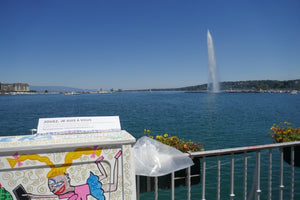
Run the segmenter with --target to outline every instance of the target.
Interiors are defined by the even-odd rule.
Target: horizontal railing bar
[[[175,178],[174,179],[174,180],[185,179],[187,177],[177,177]]]
[[[193,177],[198,177],[202,175],[200,174],[194,174],[189,176],[192,178]],[[175,177],[174,180],[182,179],[186,179],[185,175],[184,177],[180,176],[182,177]]]
[[[189,152],[190,157],[204,157],[202,156],[209,157],[219,155],[231,155],[232,153],[237,154],[241,154],[245,152],[251,152],[266,149],[283,147],[287,147],[296,146],[300,145],[300,141],[297,141],[295,142],[280,143],[261,145],[252,146],[242,147],[232,148],[213,150],[203,151],[193,152]]]

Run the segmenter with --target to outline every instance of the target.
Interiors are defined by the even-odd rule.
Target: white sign
[[[77,117],[55,118],[40,118],[38,123],[37,134],[37,135],[56,134],[80,133],[90,133],[103,132],[120,131],[121,127],[120,123],[119,116],[105,116],[103,117]]]

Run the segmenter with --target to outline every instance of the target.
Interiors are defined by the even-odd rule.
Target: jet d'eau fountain
[[[213,39],[208,29],[207,34],[207,38],[208,56],[208,75],[209,73],[207,89],[210,92],[216,93],[220,92],[219,85],[218,76],[217,78],[216,62],[214,50]]]

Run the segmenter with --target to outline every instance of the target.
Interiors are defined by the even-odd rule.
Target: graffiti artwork
[[[38,199],[57,199],[80,200],[95,199],[99,200],[116,199],[111,197],[113,193],[118,193],[121,199],[122,188],[123,182],[120,167],[123,151],[119,148],[106,149],[98,146],[93,147],[77,148],[72,151],[66,152],[60,152],[40,154],[22,154],[17,152],[12,155],[0,160],[0,165],[7,162],[13,171],[9,171],[0,173],[0,200],[13,199],[21,200]],[[10,187],[15,185],[11,192],[7,190],[5,183]]]
[[[77,159],[84,155],[92,154],[92,157],[99,156],[101,152],[102,148],[97,149],[97,145],[92,152],[90,148],[81,149],[77,149],[73,152],[68,152],[65,158],[65,162],[62,166],[56,167],[53,163],[48,157],[44,156],[40,156],[36,154],[28,155],[22,155],[18,156],[18,152],[13,155],[14,158],[7,158],[10,165],[13,169],[18,163],[18,166],[22,166],[22,162],[26,160],[37,160],[46,164],[52,169],[47,173],[48,185],[49,189],[54,195],[41,195],[26,193],[21,195],[25,197],[27,196],[33,198],[53,198],[57,197],[61,199],[65,198],[75,200],[86,200],[88,195],[92,196],[98,200],[102,200],[105,199],[103,193],[108,192],[116,191],[118,183],[118,159],[121,155],[122,151],[120,150],[115,157],[115,162],[113,172],[113,183],[102,184],[100,180],[107,178],[107,174],[101,162],[104,158],[103,156],[99,157],[95,162],[100,172],[100,177],[96,176],[91,172],[86,184],[75,186],[71,185],[70,182],[71,178],[67,172],[67,170],[72,164],[73,160]]]

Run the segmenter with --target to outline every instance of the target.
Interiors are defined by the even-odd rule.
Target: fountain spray
[[[207,89],[210,92],[216,93],[220,92],[219,86],[219,82],[217,76],[216,66],[216,62],[214,50],[213,39],[208,29],[207,32],[207,38],[208,56],[208,71],[209,77]]]

